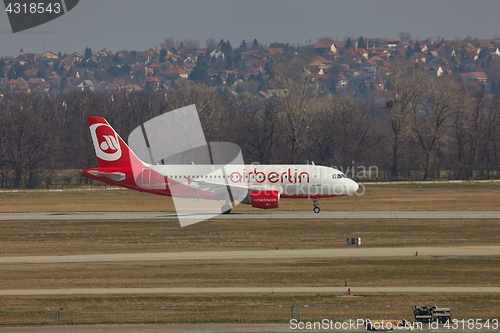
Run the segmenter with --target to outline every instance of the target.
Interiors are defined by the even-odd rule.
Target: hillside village
[[[212,89],[237,94],[245,93],[259,99],[265,99],[279,92],[277,85],[273,83],[272,65],[285,59],[290,62],[306,59],[304,66],[310,76],[312,88],[326,94],[351,93],[360,96],[384,96],[384,91],[390,88],[387,78],[391,71],[391,62],[399,56],[405,57],[412,62],[422,64],[430,76],[454,75],[457,80],[469,87],[484,87],[492,94],[500,90],[500,40],[442,40],[437,41],[401,40],[359,37],[335,42],[328,37],[308,46],[297,46],[281,43],[273,43],[264,47],[255,40],[251,43],[242,42],[239,47],[233,48],[228,41],[221,41],[210,48],[189,47],[177,42],[177,48],[166,44],[143,51],[124,51],[112,52],[104,48],[95,53],[88,47],[84,53],[59,54],[49,51],[42,54],[20,53],[17,57],[0,57],[0,92],[21,94],[32,93],[55,93],[73,90],[108,91],[112,93],[142,91],[174,91],[189,81],[208,85]]]

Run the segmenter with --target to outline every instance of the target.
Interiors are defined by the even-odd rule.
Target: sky
[[[113,53],[120,50],[141,51],[161,44],[165,39],[171,37],[175,40],[196,39],[200,41],[200,47],[205,47],[206,38],[229,40],[233,47],[237,47],[244,40],[249,44],[256,38],[261,45],[276,42],[304,45],[317,42],[319,38],[327,36],[341,40],[348,36],[356,38],[360,36],[371,38],[383,37],[398,39],[399,32],[409,32],[412,37],[421,39],[442,37],[446,39],[463,38],[468,36],[489,39],[500,36],[500,0],[479,0],[473,1],[453,0],[247,0],[81,0],[76,7],[61,17],[23,32],[13,33],[5,11],[0,12],[0,56],[17,56],[20,52],[41,54],[45,51],[68,53],[75,51],[83,54],[85,48],[89,47],[95,52],[105,48]]]

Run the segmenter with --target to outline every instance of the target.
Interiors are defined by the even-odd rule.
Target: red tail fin
[[[123,140],[103,117],[95,116],[88,116],[88,123],[94,146],[98,162],[100,168],[111,168],[136,166],[139,164],[145,165],[133,152]]]

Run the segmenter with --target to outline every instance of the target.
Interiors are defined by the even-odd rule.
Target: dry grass
[[[451,308],[455,319],[466,318],[498,318],[500,307],[500,301],[488,295],[437,295],[412,295],[411,300],[405,295],[370,295],[360,296],[320,295],[254,295],[250,296],[228,295],[217,297],[210,295],[176,295],[162,296],[140,295],[132,298],[109,296],[66,297],[62,296],[46,297],[20,297],[7,299],[15,311],[5,311],[4,320],[9,324],[34,324],[57,323],[57,313],[59,313],[60,323],[67,324],[74,322],[78,324],[87,323],[125,323],[216,322],[289,322],[292,306],[299,306],[302,321],[319,321],[325,318],[335,321],[343,320],[369,318],[373,320],[390,320],[395,323],[402,318],[412,319],[413,305],[435,304]]]
[[[2,223],[0,237],[0,256],[93,254],[106,253],[179,252],[194,251],[265,250],[273,250],[277,245],[282,249],[305,249],[344,248],[346,237],[362,237],[362,247],[382,247],[425,246],[488,245],[498,245],[500,230],[500,222],[493,220],[336,220],[296,220],[292,222],[285,220],[210,220],[180,229],[177,221],[134,221],[54,222]]]
[[[46,289],[81,288],[141,288],[172,287],[296,287],[304,286],[315,287],[342,286],[345,279],[349,279],[351,288],[355,290],[357,286],[375,286],[380,287],[403,286],[481,286],[485,287],[498,286],[498,268],[500,264],[500,258],[478,257],[450,257],[442,258],[422,257],[395,258],[374,259],[318,259],[312,258],[300,259],[235,260],[165,261],[93,263],[37,264],[2,264],[0,279],[4,289]]]
[[[359,190],[362,195],[320,200],[322,210],[332,211],[369,210],[498,210],[500,199],[500,183],[435,183],[379,185],[369,184]],[[69,211],[174,211],[172,199],[128,190],[93,190],[91,191],[40,192],[8,192],[0,193],[0,212],[46,212]],[[280,210],[312,210],[312,200],[283,199],[280,203]],[[238,205],[235,211],[255,210],[246,205]]]
[[[286,221],[280,220],[228,221],[207,221],[181,229],[176,221],[117,221],[1,223],[0,256],[157,252],[250,250],[271,250],[277,245],[282,249],[335,248],[344,247],[346,237],[362,237],[363,247],[395,246],[499,245],[500,221],[480,220],[313,220]],[[401,258],[344,259],[316,258],[257,260],[222,260],[194,261],[39,264],[3,264],[0,273],[1,289],[91,287],[133,287],[270,286],[275,285],[298,286],[338,286],[348,278],[355,293],[355,286],[448,286],[498,286],[499,257],[477,257]],[[411,304],[450,304],[465,310],[469,304],[492,305],[489,309],[475,307],[490,316],[500,313],[500,298],[496,295],[449,294],[373,295],[358,295],[354,297],[339,295],[162,295],[0,297],[0,308],[21,307],[44,309],[48,307],[91,308],[104,313],[120,306],[128,307],[168,305],[182,308],[174,316],[182,316],[192,310],[185,307],[199,306],[220,307],[225,314],[228,307],[247,305],[273,308],[278,304],[310,304],[309,310],[302,310],[303,316],[316,316],[349,303],[351,309],[374,309],[376,315],[381,305],[394,304],[387,313],[394,311],[393,316],[411,317]],[[321,209],[329,210],[497,210],[500,199],[500,183],[462,183],[447,184],[367,185],[365,195],[321,200]],[[0,212],[77,211],[173,211],[171,199],[126,190],[100,191],[25,193],[0,193]],[[312,202],[306,200],[283,200],[280,210],[311,210]],[[253,210],[249,206],[239,205],[236,210]],[[470,318],[472,309],[467,308]]]

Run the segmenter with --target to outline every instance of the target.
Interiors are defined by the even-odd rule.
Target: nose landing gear
[[[313,198],[313,203],[314,207],[313,209],[314,213],[319,213],[320,211],[319,203],[317,198]]]

